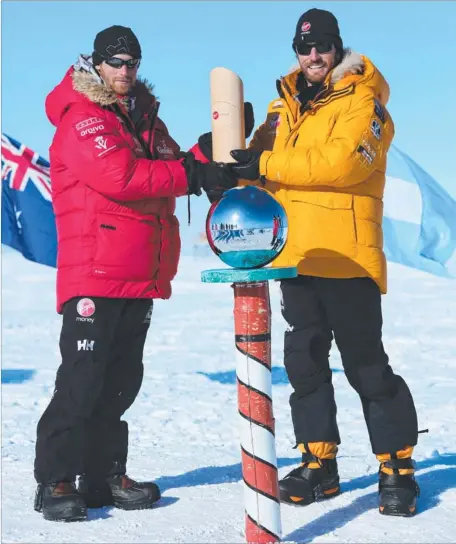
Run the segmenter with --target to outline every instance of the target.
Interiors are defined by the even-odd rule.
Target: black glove
[[[253,105],[249,102],[244,102],[244,118],[245,134],[245,138],[248,138],[251,134],[253,130],[255,122],[254,116]],[[212,132],[208,132],[203,134],[199,137],[198,142],[200,149],[207,159],[213,160],[212,149]]]
[[[206,164],[196,160],[192,152],[185,154],[183,165],[186,171],[189,190],[188,194],[201,195],[201,189],[204,189],[211,203],[220,199],[224,192],[229,189],[237,186],[237,179],[229,167],[222,163],[211,162]]]
[[[237,178],[240,178],[254,181],[260,178],[259,164],[260,162],[261,152],[250,150],[235,149],[230,152],[231,156],[238,162],[234,164],[230,164],[231,171],[233,171]]]
[[[249,102],[244,102],[244,120],[245,136],[246,140],[251,134],[253,130],[255,123],[254,113],[253,109],[253,105]]]

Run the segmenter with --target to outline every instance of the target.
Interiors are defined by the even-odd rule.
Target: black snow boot
[[[111,489],[107,481],[108,480],[98,480],[100,481],[93,480],[85,476],[80,476],[78,480],[78,491],[83,496],[88,508],[99,508],[114,505]]]
[[[63,521],[67,522],[83,520],[87,519],[87,508],[83,497],[76,489],[73,483],[67,482],[58,482],[49,484],[39,484],[36,491],[34,509],[38,512],[42,512],[44,519],[52,521]]]
[[[333,497],[340,493],[339,477],[336,459],[321,459],[309,453],[303,453],[302,462],[301,466],[294,469],[281,480],[279,481],[280,497],[281,502],[302,506],[306,506],[320,499],[325,499]]]
[[[392,459],[382,463],[379,472],[379,512],[384,515],[411,517],[416,514],[416,502],[420,492],[419,486],[414,477],[415,463],[411,458],[405,459]]]
[[[136,510],[149,508],[161,498],[160,491],[157,485],[152,482],[139,483],[124,475],[114,475],[101,482],[90,481],[82,475],[79,479],[78,489],[84,497],[89,508],[98,508],[106,506],[114,506],[120,509],[127,510]]]

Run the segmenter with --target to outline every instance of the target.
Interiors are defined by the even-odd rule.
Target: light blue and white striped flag
[[[435,180],[407,155],[393,145],[389,152],[384,204],[384,249],[388,260],[435,274],[440,276],[456,278],[456,202]]]

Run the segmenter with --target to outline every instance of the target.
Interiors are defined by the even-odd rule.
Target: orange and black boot
[[[336,496],[340,493],[340,488],[338,471],[336,457],[337,451],[337,447],[336,443],[319,442],[317,443],[299,444],[298,447],[302,453],[302,462],[300,466],[294,469],[281,480],[279,481],[280,497],[281,502],[302,506],[306,506],[320,499],[325,499]]]
[[[416,514],[416,502],[420,492],[419,486],[414,477],[415,469],[415,463],[411,458],[413,447],[408,447],[393,454],[381,454],[376,457],[380,461],[379,476],[379,512],[384,515],[411,517]]]

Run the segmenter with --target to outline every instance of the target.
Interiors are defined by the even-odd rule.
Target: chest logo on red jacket
[[[169,147],[170,146],[166,143],[165,139],[160,140],[160,141],[156,147],[156,150],[167,159],[172,159],[174,158],[174,154],[173,149]]]

